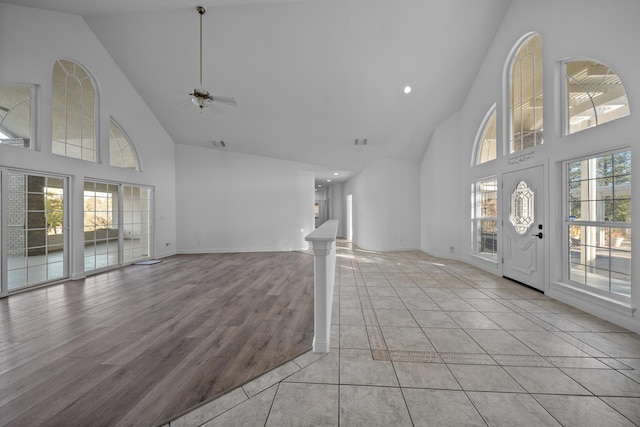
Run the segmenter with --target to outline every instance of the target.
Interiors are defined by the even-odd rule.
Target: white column
[[[333,291],[335,280],[336,250],[335,244],[338,222],[337,220],[329,220],[305,238],[311,244],[314,255],[314,328],[313,351],[320,353],[329,353],[330,345],[331,321],[332,313]]]

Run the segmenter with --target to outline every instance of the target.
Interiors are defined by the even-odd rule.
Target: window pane
[[[543,90],[542,55],[542,42],[539,35],[532,35],[522,45],[512,60],[511,71],[511,121],[510,152],[515,153],[534,146],[543,142]]]
[[[96,161],[95,130],[95,101],[94,96],[95,92],[92,80],[84,70],[69,60],[58,60],[53,67],[52,86],[52,153],[90,161]]]
[[[110,123],[110,164],[113,166],[138,170],[138,161],[130,142],[124,133],[112,119]]]
[[[13,290],[30,285],[43,283],[65,277],[66,273],[64,254],[65,230],[63,226],[64,216],[64,179],[11,171],[7,173],[7,185],[9,192],[8,202],[5,211],[8,219],[7,246],[7,256],[8,289]]]
[[[478,148],[476,164],[484,163],[496,159],[497,152],[496,123],[496,112],[494,108],[492,113],[484,128]]]
[[[569,238],[568,277],[571,281],[597,290],[630,297],[632,247],[631,246],[631,159],[629,150],[611,155],[604,155],[584,160],[568,162],[566,166],[568,185],[567,205],[569,212],[567,227]],[[603,225],[608,221],[616,221],[615,225]],[[598,221],[598,225],[588,223],[593,221]]]
[[[124,194],[129,196],[124,198],[123,203],[124,216],[123,220],[124,252],[124,257],[125,261],[132,261],[145,258],[150,256],[150,226],[151,210],[150,199],[151,189],[146,187],[124,186]]]
[[[473,244],[473,250],[476,255],[493,260],[497,260],[497,177],[487,178],[488,179],[479,180],[474,183],[473,206],[472,214],[474,235]]]
[[[0,87],[0,144],[15,146],[25,148],[29,148],[31,139],[31,88],[27,86],[10,86],[8,87]]]
[[[118,185],[100,182],[84,181],[84,211],[85,271],[93,270],[119,264],[118,247],[118,240],[120,231],[117,225],[118,209]]]
[[[565,64],[566,75],[565,79],[567,98],[568,133],[571,134],[629,115],[629,107],[626,93],[621,81],[615,72],[604,64],[592,61],[572,61]]]
[[[511,223],[514,227],[517,233],[522,234],[526,233],[528,228],[534,223],[535,201],[535,196],[532,190],[530,189],[525,181],[520,181],[513,192],[510,197],[511,199],[509,217]]]

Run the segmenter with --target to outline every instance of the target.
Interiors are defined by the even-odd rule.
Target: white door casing
[[[544,241],[546,231],[544,225],[544,169],[542,165],[502,174],[502,222],[503,276],[517,281],[544,292]]]

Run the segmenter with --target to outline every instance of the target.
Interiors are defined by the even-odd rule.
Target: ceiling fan
[[[196,88],[189,94],[191,97],[191,102],[202,110],[212,104],[213,102],[226,104],[236,106],[237,104],[234,98],[217,96],[210,94],[209,91],[205,90],[202,85],[202,77],[203,37],[203,16],[206,12],[206,8],[203,6],[197,6],[196,9],[200,16],[200,88]]]

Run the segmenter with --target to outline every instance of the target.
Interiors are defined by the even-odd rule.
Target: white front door
[[[544,218],[543,165],[503,174],[502,183],[503,267],[503,276],[517,281],[544,292],[544,240],[546,231],[544,225]]]

